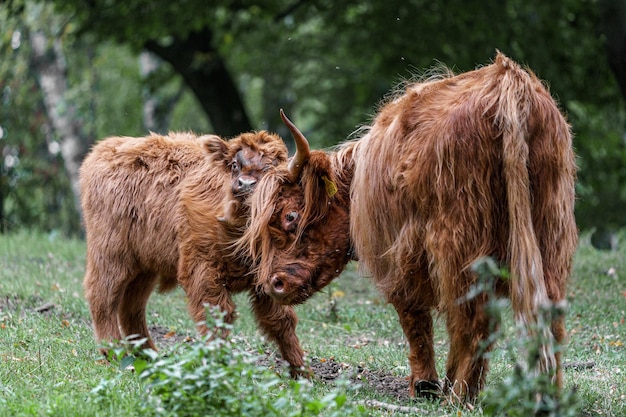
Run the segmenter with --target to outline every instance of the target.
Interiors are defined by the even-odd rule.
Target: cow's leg
[[[211,331],[206,325],[206,306],[217,306],[225,314],[224,321],[229,324],[233,322],[235,317],[235,306],[228,290],[221,282],[218,278],[219,274],[214,270],[203,263],[189,264],[184,263],[186,259],[193,259],[192,255],[187,257],[181,257],[177,279],[183,288],[187,296],[188,300],[187,306],[190,315],[197,327],[200,334],[205,335]],[[226,331],[222,331],[222,336],[224,337],[229,333]]]
[[[217,330],[206,326],[206,310],[207,306],[217,306],[224,314],[224,323],[232,324],[235,318],[235,306],[228,292],[224,291],[216,294],[211,291],[201,292],[192,292],[186,291],[188,299],[188,310],[190,315],[197,327],[200,335],[205,335],[210,332],[214,332]],[[226,337],[229,332],[225,329],[220,329],[220,337]]]
[[[128,270],[121,266],[112,264],[95,267],[92,262],[88,261],[84,281],[85,296],[89,306],[93,324],[95,336],[98,343],[109,342],[121,339],[121,335],[118,320],[118,310],[126,285],[130,279]],[[99,350],[106,356],[108,353],[108,348],[102,347]]]
[[[462,401],[475,399],[479,392],[483,388],[488,368],[488,361],[485,356],[492,346],[486,344],[490,331],[489,326],[490,320],[484,311],[484,304],[487,296],[483,294],[477,296],[470,300],[459,303],[459,299],[447,301],[447,328],[450,340],[450,348],[446,368],[445,392],[449,393],[453,401],[461,400]]]
[[[252,293],[251,300],[254,313],[259,326],[269,339],[277,344],[282,358],[290,364],[291,368],[291,376],[296,377],[299,375],[310,376],[310,370],[305,368],[304,359],[304,353],[301,347],[295,331],[298,321],[294,308],[291,306],[285,306],[277,304],[268,296],[264,294]]]
[[[146,338],[148,339],[142,347],[157,350],[150,336],[146,321],[146,306],[149,298],[156,284],[156,276],[152,274],[139,274],[134,280],[127,285],[118,310],[118,315],[120,326],[125,336],[136,335],[137,338]]]
[[[552,321],[552,325],[551,329],[556,342],[561,346],[566,342],[567,336],[564,317],[560,317]],[[555,353],[556,365],[556,369],[555,382],[559,390],[562,390],[563,386],[562,365],[562,359],[561,348]]]
[[[411,371],[409,389],[409,395],[432,398],[439,395],[441,389],[435,363],[435,357],[433,339],[433,320],[431,312],[437,303],[429,275],[429,268],[425,256],[421,254],[406,258],[414,261],[400,267],[394,264],[389,265],[387,269],[392,274],[397,273],[397,269],[410,272],[400,277],[392,276],[387,276],[377,280],[379,289],[384,293],[386,298],[394,307],[398,315],[401,326],[409,344],[409,364]],[[389,282],[395,284],[390,286]]]
[[[410,350],[409,355],[409,363],[411,370],[409,389],[410,396],[420,396],[432,398],[438,395],[440,390],[437,371],[435,365],[435,356],[433,342],[433,320],[431,314],[430,309],[417,309],[412,307],[410,303],[402,302],[397,302],[394,306],[398,314],[401,326],[408,341]]]

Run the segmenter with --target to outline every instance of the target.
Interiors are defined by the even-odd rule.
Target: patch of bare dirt
[[[393,398],[399,402],[409,402],[408,387],[408,379],[405,377],[400,377],[379,371],[371,371],[366,368],[349,364],[336,362],[334,359],[328,360],[321,360],[314,357],[311,361],[311,367],[317,379],[326,382],[331,382],[341,377],[346,377],[351,381],[368,388],[380,394]]]
[[[163,348],[179,344],[184,342],[188,342],[190,343],[195,341],[195,338],[185,333],[180,333],[173,331],[161,326],[153,325],[149,327],[150,336],[153,340],[158,348],[163,349]]]
[[[343,378],[367,388],[401,403],[411,401],[408,392],[408,378],[396,376],[380,371],[371,371],[358,365],[338,362],[334,359],[329,359],[311,358],[309,363],[315,379],[322,382],[331,384],[336,380]],[[272,368],[278,366],[281,371],[286,371],[288,365],[275,357],[267,355],[264,355],[258,360],[257,365]]]

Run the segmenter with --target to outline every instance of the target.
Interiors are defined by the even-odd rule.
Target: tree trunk
[[[155,41],[148,41],[144,47],[171,64],[177,72],[181,74],[186,83],[191,89],[209,118],[216,133],[223,136],[230,137],[252,129],[239,92],[222,59],[212,44],[212,33],[207,27],[199,31],[192,32],[184,39],[174,38],[171,44],[163,46]]]
[[[77,118],[74,106],[65,99],[67,88],[67,70],[60,40],[51,37],[40,30],[30,33],[30,40],[32,48],[32,64],[44,98],[44,104],[48,115],[57,134],[60,138],[61,152],[78,213],[82,216],[80,208],[80,194],[78,172],[80,165],[89,147],[90,142],[83,133],[81,123]]]
[[[163,61],[154,54],[147,51],[142,51],[139,56],[140,72],[144,84],[142,89],[143,107],[142,115],[144,128],[149,131],[161,134],[168,134],[171,116],[175,106],[181,97],[183,92],[183,87],[179,88],[177,92],[167,94],[159,90],[159,86],[153,79],[158,72],[163,70],[162,66]]]

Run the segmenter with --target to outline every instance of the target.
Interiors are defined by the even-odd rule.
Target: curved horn
[[[294,139],[296,146],[296,152],[289,163],[288,169],[289,173],[289,180],[293,183],[297,181],[302,169],[303,165],[309,157],[310,153],[310,148],[307,140],[301,132],[285,114],[281,108],[280,113],[281,118],[290,131]]]

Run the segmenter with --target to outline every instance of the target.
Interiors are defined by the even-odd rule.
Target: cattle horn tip
[[[296,182],[301,172],[303,166],[310,154],[310,148],[307,140],[305,137],[295,125],[285,114],[281,107],[280,112],[281,118],[293,136],[296,146],[296,152],[289,163],[288,169],[289,173],[289,180],[292,182]]]

